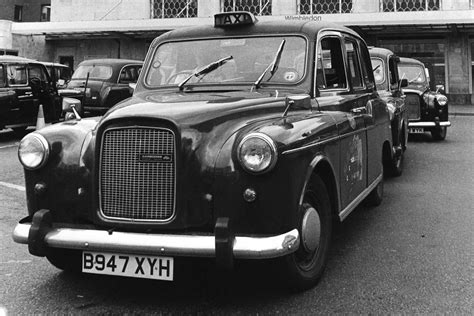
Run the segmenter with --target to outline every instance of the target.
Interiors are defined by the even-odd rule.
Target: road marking
[[[25,191],[25,187],[23,186],[13,184],[0,181],[0,185],[3,186],[10,188],[11,188],[21,191]]]
[[[15,147],[16,147],[20,144],[19,143],[15,143],[13,144],[2,146],[0,146],[0,149]]]

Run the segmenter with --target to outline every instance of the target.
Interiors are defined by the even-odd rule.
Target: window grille
[[[380,0],[381,10],[383,12],[399,12],[420,11],[436,11],[440,10],[441,6],[441,0]]]
[[[329,14],[348,13],[352,13],[352,0],[298,0],[298,14]]]
[[[247,11],[252,13],[257,16],[268,15],[272,15],[272,0],[221,0],[221,12],[242,11]]]
[[[197,0],[151,0],[152,14],[152,18],[156,19],[173,18],[184,18],[197,17]]]

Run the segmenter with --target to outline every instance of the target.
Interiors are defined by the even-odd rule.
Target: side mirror
[[[401,79],[400,82],[400,88],[403,88],[408,86],[408,79],[404,78],[406,79]]]
[[[64,97],[62,101],[62,108],[64,113],[65,111],[65,118],[66,120],[75,119],[80,120],[82,116],[78,115],[81,110],[81,101],[77,99],[72,98]]]
[[[436,90],[437,94],[439,92],[444,92],[445,88],[444,89],[444,85],[436,85]]]
[[[286,97],[285,103],[286,107],[282,117],[286,116],[290,108],[293,109],[306,109],[311,110],[312,108],[310,96],[306,94],[301,94],[303,95],[290,95]]]

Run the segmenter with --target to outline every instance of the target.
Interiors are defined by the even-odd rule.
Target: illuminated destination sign
[[[253,14],[252,14],[248,12],[231,12],[227,13],[220,13],[215,15],[215,26],[222,26],[220,27],[228,26],[232,26],[247,25],[254,24],[256,20]]]

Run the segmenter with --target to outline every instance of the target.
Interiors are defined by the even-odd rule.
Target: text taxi
[[[304,289],[315,285],[324,269],[329,249],[333,218],[344,220],[363,200],[372,205],[380,205],[383,192],[383,161],[392,149],[389,116],[386,105],[377,95],[368,49],[363,40],[353,31],[336,25],[313,22],[259,22],[248,12],[217,14],[214,26],[174,30],[155,39],[150,48],[132,98],[115,106],[101,118],[73,119],[27,135],[19,145],[19,156],[25,171],[29,215],[16,226],[13,237],[16,242],[28,245],[31,254],[45,257],[58,268],[92,273],[171,280],[180,274],[174,260],[184,257],[212,257],[220,268],[231,268],[235,259],[275,260],[280,264],[283,280],[293,288]]]

